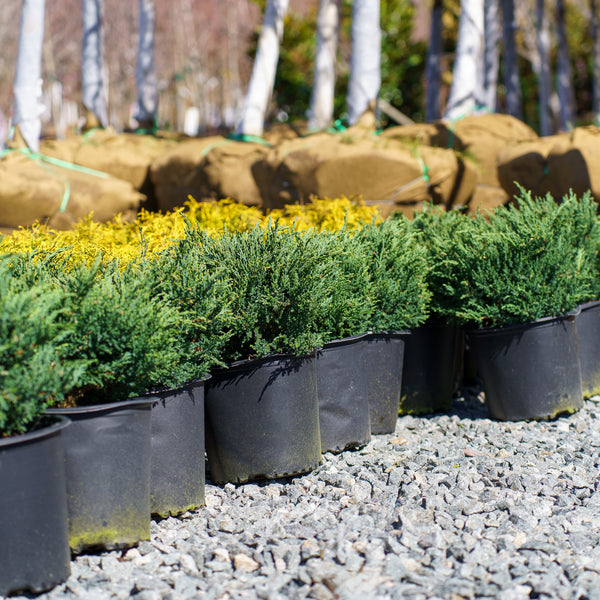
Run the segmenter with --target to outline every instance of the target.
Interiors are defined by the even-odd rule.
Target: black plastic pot
[[[99,405],[47,410],[48,414],[66,416],[73,422],[64,434],[69,526],[69,544],[74,553],[79,553],[88,550],[109,550],[129,547],[150,538],[150,414],[152,401],[135,399],[126,401]]]
[[[511,420],[553,418],[562,413],[571,413],[583,407],[583,400],[575,318],[574,313],[560,317],[549,317],[526,323],[502,328],[468,331],[468,338],[477,361],[478,370],[482,381],[490,417],[501,420]]]
[[[368,334],[364,339],[364,353],[368,401],[370,414],[371,434],[387,434],[394,433],[398,417],[402,378],[405,340],[409,332],[391,332],[389,333],[376,333]]]
[[[67,579],[70,574],[70,556],[67,533],[67,513],[65,475],[62,435],[69,423],[68,419],[53,419],[53,423],[37,431],[0,440],[0,596],[18,592],[42,592]]]
[[[211,480],[216,483],[232,482],[239,483],[257,479],[269,479],[305,473],[318,466],[321,458],[315,365],[314,356],[297,357],[290,355],[278,355],[255,360],[236,363],[227,368],[214,370],[206,388],[205,405],[206,429],[206,449]]]
[[[575,316],[581,369],[582,387],[582,392],[585,397],[590,397],[594,395],[600,394],[600,301],[595,301],[584,304],[579,307],[580,312]]]
[[[175,516],[196,508],[205,504],[205,447],[204,398],[205,380],[191,382],[178,388],[154,391],[139,397],[152,401],[151,420],[151,452],[150,505],[151,513],[160,517]]]
[[[412,331],[405,341],[400,414],[424,414],[450,410],[454,393],[460,384],[462,364],[463,342],[464,337],[462,331],[455,327],[436,322],[430,321]]]
[[[347,449],[361,447],[371,440],[371,430],[364,349],[364,344],[367,334],[331,341],[317,351],[317,389],[322,452],[339,452]]]

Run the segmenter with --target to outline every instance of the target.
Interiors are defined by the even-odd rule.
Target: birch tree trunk
[[[151,129],[155,126],[158,107],[157,81],[154,63],[154,40],[156,15],[155,10],[154,0],[139,0],[139,25],[138,58],[136,73],[136,78],[138,93],[137,111],[135,118],[140,127]]]
[[[557,66],[557,89],[560,105],[560,113],[561,129],[566,131],[572,129],[574,125],[575,99],[574,95],[572,71],[567,39],[565,9],[564,0],[557,0],[556,5],[556,18],[558,43]]]
[[[14,84],[14,123],[16,127],[17,143],[20,135],[26,145],[33,151],[38,151],[41,128],[40,116],[45,111],[42,102],[42,89],[41,68],[44,25],[44,15],[45,5],[44,0],[22,0],[18,49],[16,69]]]
[[[598,15],[598,8],[596,0],[590,0],[591,22],[591,33],[593,44],[593,63],[592,86],[593,95],[592,102],[592,109],[596,126],[600,126],[600,25]]]
[[[317,20],[317,43],[313,84],[310,102],[308,126],[309,130],[324,130],[333,123],[335,87],[335,70],[339,25],[340,5],[339,0],[320,0],[319,10]]]
[[[441,117],[440,95],[441,79],[441,62],[443,47],[442,31],[443,27],[442,19],[443,13],[443,0],[434,0],[431,15],[431,23],[430,38],[426,60],[426,73],[425,77],[426,85],[426,96],[425,119],[429,122],[437,120]]]
[[[82,64],[82,97],[84,106],[88,113],[86,127],[92,127],[96,125],[106,126],[108,122],[106,101],[104,92],[103,69],[104,60],[103,53],[103,29],[102,25],[103,9],[103,0],[83,0],[82,5],[83,29]]]
[[[537,45],[539,58],[539,102],[540,124],[540,135],[547,136],[552,134],[551,113],[551,108],[550,104],[552,91],[551,87],[550,70],[550,36],[547,16],[545,11],[544,0],[536,0]]]
[[[283,20],[288,8],[288,0],[267,0],[261,31],[249,86],[245,100],[241,120],[237,128],[237,133],[243,135],[261,136],[263,132],[266,113],[273,89],[279,55],[279,48],[283,35]]]
[[[496,112],[497,106],[497,87],[499,64],[499,43],[501,35],[499,19],[499,0],[485,0],[484,5],[484,43],[483,54],[482,75],[480,81],[480,88],[476,97],[477,103],[483,106],[488,112]]]
[[[461,6],[456,53],[453,69],[453,78],[444,118],[450,120],[460,118],[474,112],[476,108],[476,95],[482,73],[482,64],[484,25],[484,0],[461,0]]]
[[[347,100],[348,120],[350,125],[354,124],[367,109],[372,101],[376,100],[381,86],[381,40],[380,17],[380,0],[354,0],[352,13],[350,74],[348,83]]]
[[[505,101],[506,101],[506,112],[518,119],[522,119],[522,96],[519,76],[515,32],[518,27],[515,17],[514,8],[514,0],[502,0],[503,26],[503,53],[504,83],[506,91]]]

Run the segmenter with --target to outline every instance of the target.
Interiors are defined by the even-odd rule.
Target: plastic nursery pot
[[[66,416],[73,422],[64,434],[69,532],[69,544],[73,552],[78,553],[88,550],[110,550],[129,547],[150,538],[150,413],[152,402],[148,400],[133,399],[127,401],[71,408],[48,409],[47,414]]]
[[[70,555],[67,533],[67,506],[62,434],[70,422],[63,418],[48,420],[51,424],[37,431],[0,440],[0,596],[18,592],[42,592],[67,579],[70,574]]]
[[[411,335],[406,338],[404,352],[404,361],[400,407],[400,414],[423,414],[451,410],[453,395],[460,383],[464,334],[458,328],[434,321],[430,321],[412,330]]]
[[[410,332],[391,332],[389,333],[371,333],[366,336],[363,343],[366,375],[368,401],[370,414],[371,434],[385,434],[394,433],[399,410],[405,341]]]
[[[277,355],[260,359],[235,363],[228,368],[214,370],[206,388],[205,403],[206,433],[206,449],[211,480],[216,483],[239,483],[257,479],[269,479],[305,473],[319,466],[321,453],[314,356]]]
[[[371,429],[365,360],[364,343],[367,334],[357,336],[345,338],[327,343],[317,351],[317,388],[322,452],[339,452],[347,449],[361,447],[371,440]]]
[[[469,331],[467,335],[476,358],[490,417],[501,420],[514,420],[552,418],[562,413],[572,413],[584,406],[581,388],[581,372],[579,362],[575,316],[572,312],[565,316],[544,318],[522,324],[500,328]]]
[[[579,306],[580,311],[575,318],[581,369],[582,387],[582,392],[585,397],[590,397],[594,395],[600,394],[600,301],[593,301]]]
[[[150,505],[151,513],[160,517],[175,516],[196,508],[205,504],[205,436],[204,413],[204,392],[206,379],[190,382],[178,388],[153,391],[141,397],[152,401],[151,418],[151,452]]]

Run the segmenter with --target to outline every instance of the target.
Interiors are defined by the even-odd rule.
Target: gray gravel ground
[[[465,394],[448,414],[399,418],[394,435],[377,436],[362,450],[324,455],[322,466],[306,476],[244,485],[207,486],[207,507],[153,524],[151,540],[127,551],[81,556],[72,562],[72,574],[68,581],[39,598],[51,600],[66,598],[148,600],[194,598],[224,599],[261,598],[317,599],[431,599],[496,598],[502,600],[541,598],[600,600],[600,396],[588,401],[579,413],[553,421],[504,423],[489,420],[480,396]]]

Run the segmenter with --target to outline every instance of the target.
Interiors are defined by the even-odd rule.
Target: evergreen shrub
[[[250,231],[238,233],[226,232],[220,237],[204,237],[202,259],[210,271],[218,274],[228,289],[232,316],[223,353],[224,362],[263,357],[272,354],[283,353],[306,354],[322,344],[324,336],[318,321],[325,307],[331,303],[329,268],[330,263],[322,240],[314,231],[302,232],[271,222],[264,228],[258,226]]]
[[[430,295],[426,279],[428,268],[425,249],[419,244],[407,221],[403,216],[385,220],[381,225],[373,222],[359,230],[356,235],[366,254],[371,286],[373,310],[366,328],[377,333],[406,330],[416,327],[426,321],[429,311]]]
[[[469,327],[498,327],[527,322],[544,317],[564,315],[581,303],[598,297],[597,241],[598,227],[595,202],[588,193],[580,199],[572,193],[564,197],[560,205],[549,195],[544,198],[532,198],[529,192],[522,190],[515,206],[499,207],[486,219],[479,215],[472,219],[466,219],[453,231],[452,240],[445,236],[446,251],[438,255],[437,282],[441,297],[436,309],[448,319]]]
[[[30,278],[39,280],[35,283],[28,282],[14,273],[10,257],[5,257],[0,263],[0,438],[23,433],[36,428],[47,407],[64,400],[66,390],[79,384],[84,371],[83,360],[67,360],[71,330],[65,318],[68,308],[68,295],[49,281],[41,281],[44,276]]]

